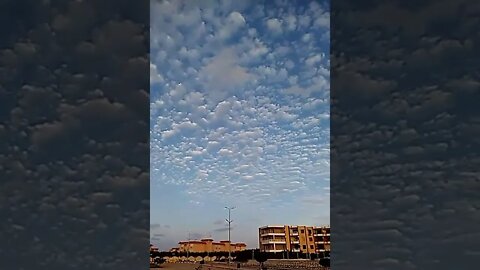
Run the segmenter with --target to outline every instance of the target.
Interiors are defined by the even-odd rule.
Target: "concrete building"
[[[183,241],[179,242],[178,248],[171,249],[171,251],[180,252],[200,253],[219,252],[228,252],[230,248],[232,252],[242,251],[246,249],[246,243],[231,243],[225,240],[219,242],[215,242],[210,238],[203,238],[205,239],[197,240]]]
[[[270,225],[259,228],[259,246],[261,251],[268,252],[281,252],[286,251],[308,253],[318,253],[326,251],[330,251],[330,226],[324,226],[320,227],[297,225]]]

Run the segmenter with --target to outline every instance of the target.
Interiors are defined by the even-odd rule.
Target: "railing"
[[[261,236],[272,235],[285,235],[285,233],[283,232],[261,232],[260,236],[261,234]]]
[[[286,244],[286,240],[262,240],[261,243],[264,244],[276,243],[281,244]]]

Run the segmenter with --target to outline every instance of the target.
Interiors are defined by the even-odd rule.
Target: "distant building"
[[[150,252],[158,252],[159,251],[158,247],[154,246],[155,245],[150,244]]]
[[[319,227],[311,226],[300,226],[282,225],[278,226],[272,225],[274,226],[266,226],[259,228],[259,246],[261,251],[268,252],[280,252],[284,251],[308,253],[318,253],[326,251],[330,251],[330,227],[328,226]]]
[[[242,251],[246,249],[246,243],[231,243],[227,241],[214,242],[212,238],[203,238],[205,239],[197,240],[183,241],[179,242],[179,246],[170,250],[172,252],[185,252],[198,253],[221,252],[228,252],[230,247],[232,252]]]
[[[154,246],[155,245],[150,244],[150,263],[153,263],[155,258],[153,256],[152,258],[152,253],[155,253],[159,251],[158,247]]]

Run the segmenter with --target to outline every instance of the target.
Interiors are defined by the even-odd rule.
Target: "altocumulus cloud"
[[[278,202],[297,194],[317,195],[329,193],[329,149],[329,61],[328,46],[329,18],[328,7],[321,4],[279,1],[274,5],[249,1],[240,3],[177,1],[153,1],[151,7],[153,13],[151,27],[151,122],[151,164],[153,185],[179,185],[196,202],[206,194],[219,199],[232,198],[240,202]]]

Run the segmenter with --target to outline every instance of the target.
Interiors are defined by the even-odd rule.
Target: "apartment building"
[[[232,252],[242,251],[246,249],[246,243],[231,243],[226,240],[218,242],[214,242],[212,238],[204,238],[206,239],[197,240],[183,241],[179,242],[178,248],[171,249],[171,251],[182,252],[198,253],[219,252],[228,252],[229,250]]]
[[[318,253],[326,251],[330,251],[330,227],[328,226],[317,227],[313,226],[295,225],[270,225],[259,228],[259,246],[261,251],[270,252],[281,252],[286,251],[308,253]]]

